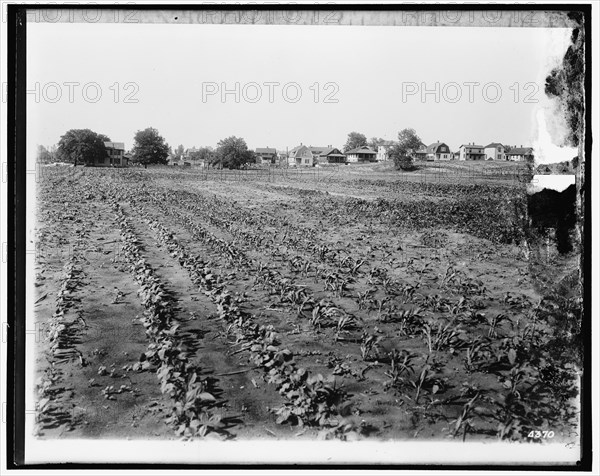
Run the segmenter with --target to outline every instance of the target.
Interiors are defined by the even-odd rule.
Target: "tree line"
[[[219,141],[216,148],[208,147],[192,148],[187,154],[183,145],[179,145],[173,151],[156,128],[149,127],[135,133],[133,147],[130,152],[130,160],[132,164],[144,165],[168,165],[169,159],[180,160],[185,157],[189,160],[225,168],[237,169],[256,162],[256,155],[247,145],[244,139],[234,136],[227,137]],[[103,142],[112,142],[108,136],[88,129],[71,129],[61,136],[57,147],[48,149],[42,146],[38,147],[38,161],[43,162],[52,162],[59,161],[71,163],[75,165],[92,165],[99,159],[106,157],[107,153]],[[420,148],[423,144],[414,129],[406,128],[398,133],[398,139],[388,149],[388,156],[398,169],[409,170],[414,167],[411,152]],[[381,138],[373,137],[368,141],[365,135],[357,132],[350,132],[343,152],[362,147],[370,147],[377,152],[378,146],[388,142]]]
[[[60,161],[80,165],[92,165],[99,159],[106,157],[107,152],[103,142],[112,142],[108,136],[88,129],[71,129],[61,136],[57,146],[49,148],[38,146],[38,161],[45,163]],[[173,151],[157,129],[149,127],[135,133],[133,147],[129,153],[131,163],[144,166],[153,165],[168,165],[169,159],[180,160],[184,157],[185,149],[181,144]],[[216,148],[205,147],[189,150],[186,158],[192,161],[203,161],[211,165],[229,168],[239,168],[247,164],[255,162],[255,153],[249,149],[244,139],[231,136],[219,141]]]
[[[414,168],[414,164],[412,156],[412,152],[425,146],[413,128],[405,128],[398,133],[397,140],[388,148],[387,152],[388,158],[394,162],[396,168],[403,170],[410,170]],[[369,147],[375,151],[387,141],[381,138],[373,137],[368,140],[364,134],[357,132],[350,132],[343,149],[345,153],[350,150],[362,147]]]

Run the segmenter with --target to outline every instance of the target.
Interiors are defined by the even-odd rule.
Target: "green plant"
[[[465,355],[464,364],[465,368],[468,373],[478,370],[484,365],[490,362],[492,357],[492,351],[489,342],[481,340],[476,340],[467,347]]]
[[[377,336],[369,334],[365,331],[361,337],[361,343],[360,348],[363,361],[367,361],[371,359],[373,352],[377,350],[379,342],[381,341],[381,336]]]
[[[357,296],[356,299],[358,307],[359,310],[366,309],[368,306],[372,301],[372,297],[376,290],[375,288],[370,288],[365,291],[361,293],[362,292],[357,292]]]
[[[473,427],[473,417],[477,416],[477,412],[475,407],[475,403],[479,397],[479,393],[478,393],[470,399],[463,407],[460,414],[457,419],[453,421],[454,425],[451,430],[450,435],[454,438],[462,431],[462,441],[464,442],[468,433]]]
[[[422,390],[423,386],[431,380],[433,376],[433,372],[431,372],[431,366],[426,363],[421,369],[418,376],[415,380],[411,381],[411,383],[415,389],[415,394],[414,399],[415,403],[418,403],[420,394]]]
[[[488,333],[488,337],[498,337],[497,331],[498,327],[502,322],[511,320],[504,314],[500,313],[495,315],[488,320],[489,326]]]
[[[459,337],[460,335],[460,325],[454,325],[454,321],[451,321],[445,324],[443,322],[439,322],[430,326],[429,324],[423,324],[422,333],[427,343],[430,355],[434,351],[440,350],[444,348],[455,348],[462,345],[463,343]]]
[[[346,313],[342,313],[339,317],[337,322],[335,335],[336,341],[342,333],[347,332],[348,329],[355,327],[357,323],[357,319],[353,316]]]
[[[403,349],[400,353],[397,349],[393,349],[388,355],[390,362],[391,369],[384,374],[391,379],[386,385],[390,387],[395,387],[399,384],[404,383],[404,376],[414,372],[414,361],[416,354],[411,353]]]

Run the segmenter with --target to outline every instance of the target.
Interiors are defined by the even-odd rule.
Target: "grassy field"
[[[551,441],[578,441],[577,398],[580,367],[577,326],[580,311],[574,285],[577,255],[560,256],[549,246],[524,246],[526,214],[523,170],[513,163],[452,163],[425,164],[415,172],[400,174],[381,164],[352,165],[329,169],[246,171],[159,168],[139,169],[47,168],[38,188],[35,321],[45,334],[36,351],[37,433],[39,437],[278,439],[426,439]]]

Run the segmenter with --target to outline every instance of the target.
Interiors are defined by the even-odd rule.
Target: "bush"
[[[412,157],[404,155],[400,156],[398,156],[394,157],[394,161],[396,169],[407,171],[415,170],[416,168],[413,161]]]

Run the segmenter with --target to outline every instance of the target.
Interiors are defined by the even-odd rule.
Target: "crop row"
[[[332,427],[334,432],[341,428],[348,430],[347,424],[336,420],[336,406],[343,400],[344,394],[335,384],[335,379],[325,379],[321,374],[313,376],[305,369],[297,366],[292,352],[288,349],[281,349],[277,334],[271,326],[258,325],[255,321],[254,316],[242,310],[239,304],[244,300],[239,296],[234,296],[228,291],[215,273],[210,270],[202,260],[192,254],[160,223],[138,205],[136,210],[149,227],[155,231],[159,239],[166,247],[170,253],[188,273],[192,282],[196,285],[216,304],[219,317],[227,324],[229,335],[235,336],[235,343],[250,353],[250,360],[267,373],[267,381],[275,385],[280,394],[286,398],[287,402],[277,410],[277,422],[324,427]],[[209,244],[215,245],[215,240],[209,240]],[[202,235],[205,241],[208,235]]]
[[[177,434],[186,437],[202,437],[210,430],[217,431],[222,427],[220,416],[216,414],[211,414],[210,408],[216,399],[208,390],[207,382],[199,377],[200,369],[191,363],[187,353],[177,335],[179,325],[175,321],[172,299],[159,278],[143,256],[136,234],[120,205],[115,200],[112,204],[121,232],[122,248],[123,256],[129,265],[130,271],[140,286],[138,293],[145,308],[142,320],[146,334],[150,342],[144,356],[148,363],[159,365],[156,372],[161,386],[161,392],[171,399],[171,412],[167,419],[167,423],[173,426]],[[143,362],[135,368],[142,369],[148,366]]]

